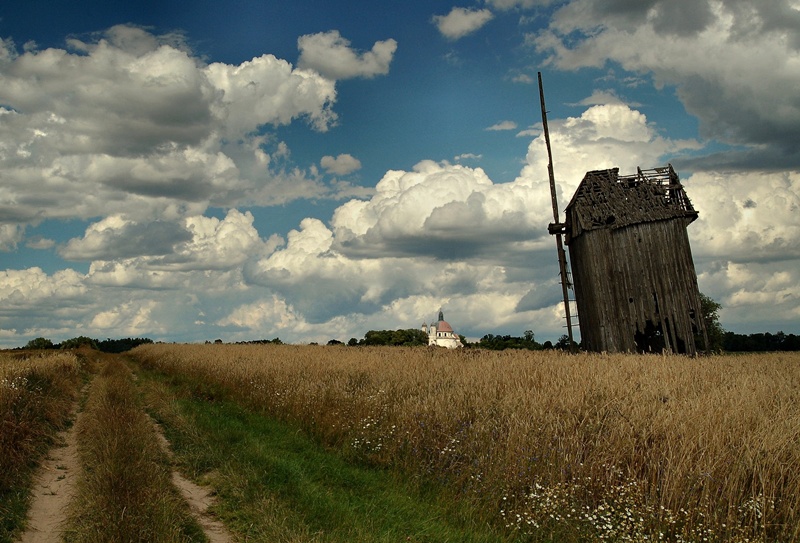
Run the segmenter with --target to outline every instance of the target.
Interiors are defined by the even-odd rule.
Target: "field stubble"
[[[794,541],[800,539],[800,355],[787,353],[697,358],[590,354],[572,356],[556,352],[449,351],[423,348],[357,348],[313,346],[145,345],[132,352],[142,364],[193,383],[196,393],[212,399],[219,395],[236,398],[255,409],[298,424],[330,446],[341,448],[355,459],[400,470],[421,480],[441,482],[483,508],[488,518],[529,534],[531,539],[639,541]]]

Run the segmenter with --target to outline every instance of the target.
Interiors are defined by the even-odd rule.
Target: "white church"
[[[437,323],[432,323],[429,327],[427,323],[423,323],[421,328],[423,332],[427,334],[429,339],[429,346],[437,346],[452,349],[464,347],[459,337],[454,331],[449,323],[444,320],[443,312],[440,309]]]

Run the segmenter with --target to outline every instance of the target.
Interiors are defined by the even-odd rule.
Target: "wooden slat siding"
[[[692,354],[696,353],[698,347],[694,342],[693,325],[699,325],[689,314],[701,315],[695,273],[686,230],[679,220],[638,224],[615,230],[607,229],[597,230],[574,239],[570,247],[572,270],[582,338],[586,349],[595,351],[624,352],[635,352],[637,348],[634,336],[637,331],[644,332],[648,319],[655,325],[664,327],[672,350]],[[676,339],[683,341],[683,348],[679,349]]]
[[[617,169],[589,172],[567,208],[566,230],[582,339],[585,348],[592,351],[633,352],[637,350],[635,333],[644,332],[648,321],[661,329],[668,350],[694,355],[699,347],[693,339],[696,328],[705,339],[697,281],[686,228],[697,216],[674,171],[671,167],[639,172],[637,176],[619,178]],[[657,177],[654,185],[647,184],[650,173]]]

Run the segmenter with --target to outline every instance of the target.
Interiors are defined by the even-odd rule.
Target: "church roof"
[[[453,332],[453,330],[450,324],[443,320],[440,320],[437,325],[436,328],[438,332]]]

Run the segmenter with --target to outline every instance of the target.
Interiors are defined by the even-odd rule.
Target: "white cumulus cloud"
[[[46,274],[41,268],[34,267],[21,270],[8,270],[0,271],[0,303],[4,308],[4,312],[14,308],[18,309],[36,306],[41,303],[51,303],[54,310],[61,304],[81,297],[86,293],[87,289],[83,282],[85,276],[73,270],[63,270],[50,275]]]
[[[339,175],[347,175],[357,170],[361,169],[361,162],[356,158],[349,154],[341,154],[336,157],[330,156],[323,156],[320,162],[321,167],[327,172]]]
[[[585,67],[603,67],[613,62],[630,72],[652,76],[657,87],[672,85],[689,113],[699,118],[702,136],[725,142],[753,146],[750,152],[711,158],[701,163],[704,168],[742,167],[746,162],[749,168],[763,169],[779,165],[797,168],[800,164],[800,106],[793,93],[785,91],[800,86],[800,11],[787,0],[768,2],[749,0],[730,2],[719,0],[657,0],[619,5],[598,0],[571,0],[557,11],[548,29],[529,38],[539,51],[549,55],[549,62],[561,69],[576,70]]]
[[[177,34],[156,35],[136,26],[120,25],[82,40],[68,39],[68,47],[40,50],[29,46],[21,54],[10,40],[0,42],[0,155],[4,189],[0,195],[0,223],[25,225],[50,218],[65,219],[123,215],[133,220],[158,217],[174,218],[202,214],[209,205],[223,207],[284,202],[301,197],[326,197],[335,192],[301,170],[285,171],[269,156],[284,157],[287,149],[255,133],[259,130],[302,120],[322,132],[337,121],[332,106],[336,99],[335,82],[315,72],[292,67],[287,61],[266,54],[240,64],[204,63]],[[0,246],[7,250],[21,240],[6,227],[0,234]]]
[[[456,40],[468,35],[478,30],[491,20],[494,16],[489,9],[472,9],[457,7],[453,7],[447,15],[434,15],[433,21],[442,35],[451,40]]]
[[[376,42],[370,51],[358,52],[350,47],[350,41],[341,36],[338,29],[326,32],[301,36],[298,40],[298,47],[300,55],[297,65],[301,68],[315,71],[331,79],[347,79],[359,77],[371,78],[380,75],[387,74],[398,43],[393,39]]]

